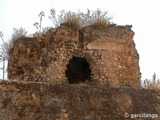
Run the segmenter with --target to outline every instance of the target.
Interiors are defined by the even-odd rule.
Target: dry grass
[[[160,82],[155,82],[147,80],[146,81],[146,88],[149,89],[156,91],[160,91]]]
[[[17,40],[21,38],[26,37],[27,33],[27,32],[24,28],[20,28],[16,29],[18,28],[13,28],[13,31],[11,40],[9,42],[9,46],[11,49],[14,45],[14,44],[16,41]]]
[[[99,9],[98,9],[95,11],[86,10],[88,11],[85,13],[79,11],[77,12],[73,12],[69,11],[65,12],[63,9],[60,13],[60,16],[59,14],[57,19],[56,14],[56,13],[54,9],[51,9],[50,12],[51,12],[51,16],[48,17],[52,20],[52,23],[53,21],[55,27],[59,27],[62,24],[68,25],[68,26],[76,28],[80,28],[84,27],[88,25],[101,26],[105,26],[105,27],[110,24],[111,24],[111,21],[109,21],[113,18],[109,17],[108,12],[103,12]]]
[[[156,80],[156,74],[154,74],[152,80],[147,80],[149,79],[144,80],[143,87],[143,88],[150,89],[156,91],[160,91],[160,81],[158,80]]]

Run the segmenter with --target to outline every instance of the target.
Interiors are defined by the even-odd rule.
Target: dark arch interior
[[[86,59],[87,58],[77,57],[73,57],[69,62],[69,64],[67,66],[66,75],[70,84],[83,83],[89,83],[91,79],[90,73],[91,74],[90,66]]]

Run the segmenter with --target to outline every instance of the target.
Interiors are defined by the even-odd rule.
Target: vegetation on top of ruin
[[[56,11],[53,9],[51,9],[50,12],[51,15],[49,17],[54,24],[55,27],[59,27],[62,24],[64,24],[70,27],[77,28],[75,29],[80,28],[82,28],[89,25],[98,26],[103,26],[105,27],[112,23],[111,21],[112,17],[111,18],[108,14],[108,12],[104,12],[99,9],[95,10],[96,11],[92,11],[88,9],[87,8],[87,12],[85,13],[79,11],[77,12],[73,12],[69,11],[65,12],[63,9],[60,13],[60,15],[56,16]]]
[[[80,11],[76,12],[67,11],[62,10],[59,15],[56,15],[56,12],[54,8],[50,9],[50,15],[48,18],[53,22],[54,28],[58,28],[62,24],[75,29],[80,29],[86,26],[97,26],[102,27],[100,26],[106,27],[111,24],[112,24],[111,19],[113,18],[108,15],[108,12],[104,12],[99,9],[92,11],[88,9],[86,13],[84,13]],[[23,38],[27,36],[27,32],[24,28],[20,27],[22,28],[13,28],[13,31],[11,39],[8,42],[4,41],[3,37],[3,33],[1,31],[0,36],[2,40],[2,44],[0,50],[1,48],[0,58],[4,58],[7,60],[9,57],[9,53],[13,47],[15,42],[21,38]],[[49,27],[43,28],[42,25],[43,20],[41,19],[46,16],[45,15],[43,11],[41,11],[38,16],[40,19],[39,23],[37,22],[36,22],[32,25],[35,26],[37,30],[35,34],[32,35],[39,37],[40,36],[41,36],[51,29],[53,29],[53,27]]]

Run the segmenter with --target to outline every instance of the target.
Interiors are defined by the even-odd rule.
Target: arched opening
[[[69,62],[69,64],[67,66],[66,75],[70,84],[82,83],[86,83],[90,84],[89,83],[91,79],[91,75],[90,75],[91,73],[90,66],[86,59],[87,58],[77,57],[73,57]]]

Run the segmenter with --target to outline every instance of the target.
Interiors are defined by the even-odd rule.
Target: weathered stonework
[[[160,115],[160,96],[159,92],[144,89],[122,88],[109,88],[101,86],[78,85],[45,83],[43,82],[39,83],[35,82],[28,82],[6,81],[0,81],[0,120],[133,120],[159,120],[158,115]],[[142,116],[139,117],[133,116],[135,114],[147,114],[147,115],[151,114],[152,116],[148,117]],[[127,112],[129,116],[125,116]]]
[[[129,25],[125,26],[110,25],[107,27],[101,27],[87,26],[79,30],[68,27],[62,24],[59,28],[55,29],[51,29],[46,33],[40,36],[28,37],[18,39],[15,43],[13,48],[10,53],[10,56],[8,70],[8,75],[9,79],[17,80],[34,81],[39,81],[59,83],[80,83],[94,85],[105,85],[111,87],[140,87],[140,79],[139,60],[139,56],[135,48],[135,44],[133,38],[134,33]]]

